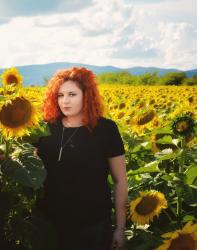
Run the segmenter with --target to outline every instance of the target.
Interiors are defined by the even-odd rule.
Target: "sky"
[[[37,1],[29,0],[0,0],[0,68],[7,68],[16,66],[62,62],[81,63],[102,66],[113,66],[124,68],[139,66],[169,68],[176,68],[182,70],[197,69],[197,0],[41,0]]]

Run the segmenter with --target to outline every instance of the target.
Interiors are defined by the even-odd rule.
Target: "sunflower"
[[[159,119],[154,109],[152,109],[146,108],[148,109],[144,109],[135,115],[133,117],[131,120],[131,125],[132,131],[137,133],[139,135],[143,135],[146,129],[151,130],[154,128],[158,127],[159,123]]]
[[[193,132],[194,128],[194,120],[192,119],[193,118],[187,115],[185,115],[180,117],[179,117],[174,120],[172,126],[173,132],[176,134],[185,136],[191,134]]]
[[[29,136],[28,128],[33,126],[37,126],[38,125],[41,118],[41,116],[39,110],[39,106],[38,104],[31,101],[23,94],[23,95],[19,93],[13,97],[10,96],[0,107],[0,127],[2,131],[3,136],[8,139],[14,137],[21,137],[26,134],[28,134]]]
[[[124,117],[125,113],[126,112],[122,112],[118,113],[117,117],[118,119],[122,119]]]
[[[163,193],[160,192],[155,190],[149,190],[151,191],[140,192],[140,197],[130,202],[130,214],[131,220],[139,225],[149,224],[150,220],[151,222],[156,214],[158,216],[162,209],[163,208],[167,208],[167,202]]]
[[[162,235],[163,238],[165,238],[163,245],[160,246],[155,250],[196,250],[197,248],[197,224],[192,224],[192,222],[190,220],[182,229],[174,231],[175,232],[169,232],[165,234]]]
[[[126,107],[126,104],[124,102],[119,104],[119,109],[122,109]]]
[[[1,76],[3,85],[6,89],[6,86],[12,85],[16,87],[21,87],[22,85],[23,77],[21,76],[16,68],[10,68],[12,69],[5,70],[2,74]]]

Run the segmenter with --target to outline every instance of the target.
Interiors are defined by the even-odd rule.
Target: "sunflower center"
[[[188,129],[189,125],[187,121],[180,121],[182,122],[178,122],[176,126],[177,131],[180,132],[186,131]]]
[[[14,75],[9,75],[7,78],[7,83],[9,84],[13,84],[17,85],[18,81],[17,77]]]
[[[32,113],[32,109],[31,104],[28,100],[21,98],[17,97],[16,99],[11,102],[13,103],[6,105],[8,106],[3,106],[0,112],[0,122],[4,125],[10,128],[16,128],[28,122],[30,118]]]
[[[143,215],[147,215],[153,212],[156,208],[158,204],[158,200],[157,197],[152,196],[148,195],[146,197],[142,197],[142,199],[136,207],[136,210],[138,214]]]
[[[153,110],[149,111],[139,117],[138,122],[139,125],[143,125],[149,122],[154,118],[155,114]]]
[[[193,238],[188,234],[180,234],[178,238],[172,240],[171,244],[168,250],[195,250],[195,242]]]

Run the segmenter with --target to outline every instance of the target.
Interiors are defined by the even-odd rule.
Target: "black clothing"
[[[83,226],[78,226],[74,228],[68,228],[65,224],[59,225],[56,226],[57,230],[58,237],[57,250],[109,250],[111,249],[112,237],[113,233],[112,231],[111,220],[112,219],[108,218],[107,219],[100,221],[100,222],[90,226],[85,225]]]
[[[47,172],[47,177],[44,186],[44,197],[37,202],[38,209],[46,216],[59,225],[69,228],[75,225],[82,227],[85,225],[90,227],[110,217],[112,208],[111,193],[107,182],[107,178],[109,173],[109,167],[108,158],[117,156],[125,153],[124,146],[119,131],[115,122],[102,116],[91,134],[87,127],[83,126],[79,127],[78,130],[67,145],[63,150],[60,163],[57,161],[59,155],[63,126],[60,119],[53,123],[48,123],[51,133],[49,136],[41,137],[38,143],[34,144],[38,149],[38,156],[42,159]],[[64,129],[63,145],[76,128],[71,127]]]

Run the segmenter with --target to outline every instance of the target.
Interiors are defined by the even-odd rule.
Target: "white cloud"
[[[112,65],[121,67],[142,66],[171,67],[176,67],[180,69],[189,69],[197,67],[197,64],[195,59],[197,51],[197,41],[196,32],[197,26],[194,8],[197,8],[197,2],[194,0],[174,0],[170,2],[169,0],[156,2],[152,0],[150,5],[142,3],[135,4],[136,1],[118,0],[94,0],[93,3],[83,8],[78,12],[56,13],[48,15],[40,15],[28,17],[18,17],[12,18],[7,24],[2,18],[2,25],[0,19],[0,36],[4,39],[1,39],[0,54],[0,67],[6,67],[33,64],[37,64],[61,61],[84,63],[98,65]]]
[[[172,67],[176,67],[183,68],[186,64],[188,68],[191,68],[194,64],[196,60],[197,56],[197,29],[193,26],[191,24],[185,23],[162,23],[159,25],[160,33],[160,38],[157,46],[162,55],[164,59],[164,66],[166,65],[167,66],[172,65]]]

